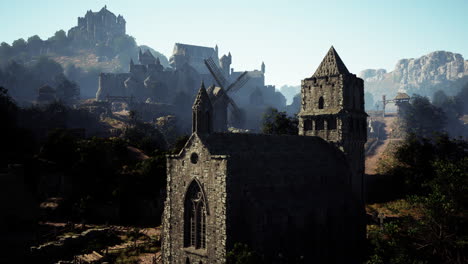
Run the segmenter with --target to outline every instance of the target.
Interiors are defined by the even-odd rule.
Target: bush
[[[263,116],[262,127],[262,133],[268,134],[283,135],[298,135],[298,122],[297,118],[293,117],[288,117],[286,112],[280,112],[274,108],[270,108],[266,110]]]

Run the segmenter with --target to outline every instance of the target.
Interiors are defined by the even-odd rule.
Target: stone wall
[[[163,259],[163,263],[186,263],[187,258],[193,263],[225,263],[226,247],[226,168],[227,161],[223,156],[211,156],[195,134],[194,134],[186,147],[181,154],[169,157],[167,165],[168,175],[167,190],[167,196],[163,221],[163,231],[164,237],[162,247]],[[193,180],[197,180],[201,185],[206,196],[208,208],[207,221],[207,250],[190,248],[184,248],[184,200],[187,189]],[[198,161],[196,164],[192,163],[191,158],[192,153],[198,154]]]

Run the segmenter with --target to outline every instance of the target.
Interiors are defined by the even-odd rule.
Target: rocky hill
[[[392,98],[396,95],[398,91],[404,91],[410,94],[417,94],[432,97],[433,93],[438,90],[442,90],[447,94],[452,95],[459,91],[462,86],[468,81],[468,61],[460,54],[444,51],[435,51],[419,58],[403,59],[398,61],[393,71],[387,72],[383,69],[368,69],[360,72],[359,76],[365,80],[365,91],[373,94],[375,100],[380,100],[381,96],[385,94],[388,98]]]
[[[87,11],[84,17],[78,17],[78,25],[68,30],[68,34],[63,30],[56,31],[55,35],[45,40],[36,35],[28,38],[15,40],[11,45],[4,42],[0,44],[0,71],[9,72],[9,63],[13,61],[22,65],[32,65],[43,57],[51,59],[60,64],[66,76],[80,85],[82,98],[90,98],[95,96],[97,89],[99,72],[127,72],[130,59],[137,60],[139,49],[150,50],[154,56],[159,58],[162,65],[168,68],[169,64],[167,57],[147,46],[138,46],[135,39],[126,33],[126,22],[122,15],[115,16],[106,6],[97,12]],[[0,78],[0,83],[12,89],[14,85]],[[36,95],[22,94],[27,99]],[[33,87],[29,90],[34,90],[38,87]]]

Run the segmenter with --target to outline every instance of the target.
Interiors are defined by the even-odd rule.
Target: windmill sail
[[[226,90],[226,92],[233,91],[231,92],[235,92],[238,91],[241,87],[245,85],[250,78],[248,77],[247,73],[249,72],[245,71],[237,78],[235,82],[230,85]]]
[[[204,60],[205,64],[212,75],[218,84],[218,85],[224,89],[227,85],[227,81],[220,69],[218,67],[213,60],[213,58],[211,57],[209,58]]]

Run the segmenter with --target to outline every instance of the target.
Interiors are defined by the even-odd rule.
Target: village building
[[[237,133],[216,133],[213,128],[214,107],[203,84],[199,90],[192,108],[192,135],[179,154],[168,156],[167,165],[167,195],[163,218],[162,258],[164,263],[191,264],[225,263],[227,254],[239,243],[244,244],[261,256],[266,263],[358,263],[365,234],[362,177],[364,162],[360,155],[364,150],[361,141],[366,138],[365,122],[359,125],[364,118],[362,80],[349,73],[336,52],[332,47],[314,75],[302,82],[302,107],[300,115],[299,136],[289,136]]]

